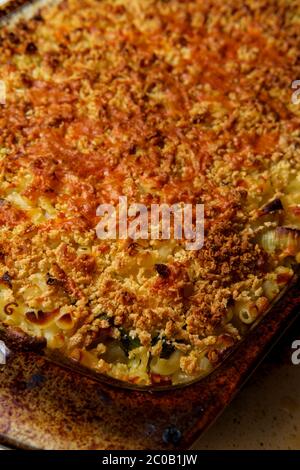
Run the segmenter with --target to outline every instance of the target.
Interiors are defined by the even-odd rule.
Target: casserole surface
[[[135,385],[168,385],[185,383],[206,375],[218,365],[227,353],[263,315],[292,278],[300,253],[299,105],[292,103],[291,82],[299,76],[299,6],[294,2],[274,2],[180,2],[67,0],[41,9],[31,20],[2,28],[0,35],[0,55],[1,77],[6,87],[6,103],[0,108],[1,200],[0,212],[1,274],[0,298],[2,323],[13,332],[17,328],[33,337],[41,338],[49,348],[95,371]],[[96,237],[97,207],[103,203],[117,204],[119,196],[127,196],[130,202],[146,204],[203,203],[205,207],[205,244],[200,251],[186,251],[183,240],[131,240],[101,241]]]

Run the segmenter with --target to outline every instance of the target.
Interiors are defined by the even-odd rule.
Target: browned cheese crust
[[[239,313],[243,307],[258,319],[294,273],[287,259],[299,260],[300,182],[297,178],[300,164],[300,105],[291,104],[291,82],[300,78],[300,5],[298,1],[277,0],[215,1],[143,0],[63,0],[57,5],[45,7],[29,21],[21,21],[14,27],[2,27],[0,33],[0,78],[6,83],[7,103],[0,106],[0,261],[2,321],[32,335],[46,338],[48,346],[100,372],[137,384],[184,382],[208,372],[243,335],[245,326]],[[100,241],[94,230],[99,220],[95,212],[100,203],[117,203],[120,195],[128,196],[128,203],[201,203],[205,205],[205,245],[200,251],[187,251],[183,242],[177,240],[121,241]],[[265,230],[288,226],[288,242],[278,233],[271,249],[264,237]],[[275,198],[281,201],[282,207],[261,209]],[[171,359],[177,366],[158,361]]]

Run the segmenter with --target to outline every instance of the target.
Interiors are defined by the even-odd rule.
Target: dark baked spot
[[[157,272],[162,278],[167,279],[170,275],[170,270],[168,266],[164,264],[155,264],[155,268]]]

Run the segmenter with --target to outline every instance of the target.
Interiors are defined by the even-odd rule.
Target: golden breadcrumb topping
[[[241,338],[252,323],[262,316],[293,275],[293,265],[300,260],[300,105],[292,103],[292,81],[300,78],[300,5],[298,1],[278,0],[193,0],[62,0],[35,13],[32,19],[0,27],[0,78],[6,84],[6,104],[0,106],[0,318],[5,325],[19,328],[31,336],[44,337],[48,347],[101,373],[138,385],[164,385],[186,382],[208,373]],[[181,240],[99,240],[95,229],[99,221],[95,210],[102,203],[118,204],[119,196],[127,196],[129,203],[157,204],[192,203],[205,205],[205,244],[199,251],[188,251]]]

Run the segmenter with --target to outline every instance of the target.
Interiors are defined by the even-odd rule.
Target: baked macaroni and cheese
[[[5,85],[6,101],[0,105],[0,320],[7,331],[22,332],[43,342],[48,349],[104,375],[138,386],[182,384],[205,376],[217,366],[246,333],[268,310],[271,304],[289,283],[300,260],[300,105],[292,97],[292,81],[300,78],[300,5],[298,1],[247,0],[243,1],[117,0],[64,0],[42,7],[31,19],[0,27],[0,78]],[[97,236],[97,208],[102,204],[117,204],[121,195],[134,204],[205,204],[205,245],[200,250],[187,250],[185,240],[139,239],[100,240]]]

